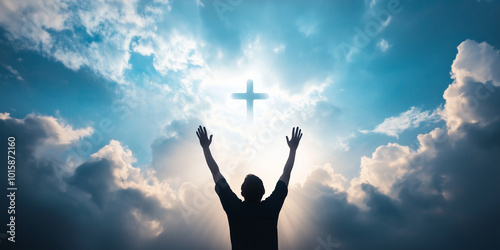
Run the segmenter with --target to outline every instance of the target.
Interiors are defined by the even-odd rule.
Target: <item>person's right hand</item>
[[[290,141],[287,135],[286,137],[287,143],[290,148],[291,149],[296,150],[300,141],[300,140],[302,136],[301,129],[298,127],[292,129],[292,137]]]
[[[212,136],[211,134],[209,139],[208,136],[208,135],[205,127],[203,127],[200,125],[197,132],[196,133],[199,139],[200,143],[200,145],[204,148],[208,148],[212,141],[213,134]]]

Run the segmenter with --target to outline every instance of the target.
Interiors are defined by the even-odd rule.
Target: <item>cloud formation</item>
[[[488,44],[467,40],[458,46],[459,51],[452,65],[453,82],[444,93],[445,103],[441,114],[447,125],[418,136],[419,146],[416,150],[395,143],[379,146],[371,156],[362,158],[359,175],[350,180],[335,171],[335,166],[327,164],[311,169],[303,184],[292,185],[279,220],[280,246],[286,249],[305,249],[328,244],[347,249],[380,249],[494,248],[498,233],[500,202],[497,198],[500,187],[500,155],[496,153],[500,148],[500,116],[498,111],[500,96],[498,73],[499,58],[496,50]],[[223,212],[213,190],[213,181],[204,185],[164,178],[177,175],[174,171],[161,176],[151,168],[136,168],[132,151],[118,141],[113,140],[73,168],[59,146],[74,145],[94,132],[92,128],[75,128],[54,117],[31,114],[23,119],[12,118],[8,113],[0,113],[0,128],[2,137],[16,136],[18,155],[23,156],[19,161],[17,170],[19,191],[18,196],[19,225],[31,225],[18,228],[19,240],[14,247],[20,249],[41,248],[64,249],[163,249],[196,248],[221,249],[229,247],[228,230]],[[184,131],[199,121],[179,122],[168,125],[169,137],[159,138],[153,146],[157,158],[155,164],[169,164],[169,159],[179,153],[174,149],[186,135]],[[434,113],[422,112],[415,107],[397,117],[386,119],[381,127],[395,134],[434,117]],[[477,98],[478,104],[467,109],[462,105],[472,98]],[[6,179],[6,172],[2,171],[1,179]],[[2,196],[1,204],[6,205],[6,199]],[[308,229],[306,234],[299,228]],[[52,154],[52,158],[42,156]]]
[[[184,239],[180,236],[188,230],[185,226],[177,195],[167,183],[156,178],[155,171],[145,171],[132,166],[134,159],[131,151],[116,141],[112,141],[74,169],[66,169],[59,175],[60,168],[68,168],[71,164],[54,158],[34,157],[39,148],[49,151],[59,143],[76,143],[81,137],[89,134],[89,129],[74,129],[52,117],[34,115],[30,115],[23,119],[15,119],[4,113],[0,117],[0,126],[2,137],[15,136],[17,161],[16,172],[17,179],[16,186],[20,187],[16,194],[20,198],[16,202],[16,225],[30,225],[29,227],[17,226],[17,243],[10,245],[15,249],[45,248],[60,249],[118,249],[158,249],[167,247],[186,246],[200,247],[202,243],[174,239]],[[7,171],[2,171],[2,178],[7,179]],[[7,200],[2,197],[1,204],[6,205]],[[3,216],[2,223],[8,223]],[[6,152],[7,146],[1,146]],[[180,224],[185,229],[178,229]]]
[[[480,43],[470,40],[466,40],[458,46],[458,52],[457,56],[453,62],[451,74],[454,81],[445,91],[443,96],[446,101],[444,108],[443,115],[446,118],[447,126],[452,131],[456,130],[465,123],[475,123],[480,126],[486,126],[497,119],[499,102],[497,89],[500,85],[500,53],[491,46],[485,42]]]
[[[500,216],[496,212],[500,207],[500,201],[496,198],[500,185],[497,180],[500,176],[500,155],[495,153],[500,147],[499,105],[500,95],[495,75],[499,68],[498,51],[486,43],[479,43],[467,40],[458,46],[459,51],[452,66],[452,76],[455,80],[444,93],[446,102],[442,114],[447,126],[418,136],[419,148],[415,151],[398,144],[390,144],[378,147],[371,157],[364,157],[361,161],[360,176],[352,179],[346,194],[322,184],[311,189],[318,180],[313,174],[309,177],[302,193],[307,194],[321,190],[320,196],[314,206],[321,208],[312,217],[312,225],[321,225],[319,230],[325,237],[330,235],[346,249],[383,249],[394,248],[401,249],[476,248],[494,248],[496,244],[495,236],[500,232],[497,226],[500,220]],[[464,109],[458,102],[466,102],[468,98],[477,98],[475,89],[490,90],[488,97],[481,99],[474,109]]]
[[[198,66],[202,60],[195,50],[196,43],[185,38],[178,34],[173,34],[169,42],[156,34],[157,22],[163,20],[159,17],[169,11],[169,1],[152,1],[142,4],[137,1],[100,1],[81,4],[77,1],[61,1],[48,2],[32,1],[1,1],[0,23],[8,32],[8,37],[17,47],[40,51],[43,55],[61,62],[68,68],[76,71],[85,66],[107,79],[120,83],[128,83],[124,73],[131,68],[130,58],[133,51],[145,55],[155,54],[155,67],[159,72],[164,73],[169,70],[178,70],[190,63]],[[149,48],[143,41],[151,43]],[[15,18],[20,16],[24,18]]]
[[[383,52],[387,51],[387,50],[390,46],[387,40],[383,39],[382,39],[377,43],[377,47]]]
[[[382,123],[378,125],[372,130],[360,130],[360,132],[365,133],[369,133],[369,132],[385,134],[389,136],[397,137],[403,132],[408,129],[415,128],[419,127],[421,123],[428,122],[435,122],[440,120],[439,110],[433,111],[421,111],[421,109],[416,107],[411,107],[410,109],[402,113],[397,116],[386,118]]]
[[[8,65],[4,65],[4,66],[16,79],[20,81],[24,81],[23,77],[22,77],[18,71],[19,70],[14,69],[12,66]]]

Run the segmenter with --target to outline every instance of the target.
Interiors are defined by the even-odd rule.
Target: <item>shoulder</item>
[[[216,182],[215,189],[217,193],[221,192],[221,191],[229,189],[230,190],[229,184],[227,182],[225,178],[222,178],[220,179]]]
[[[216,187],[225,188],[229,186],[225,178],[223,178],[219,179],[216,183]]]
[[[286,192],[288,190],[288,186],[284,181],[280,180],[279,180],[276,185],[275,190],[284,190]]]
[[[216,192],[219,197],[219,198],[226,213],[233,213],[238,205],[242,202],[231,189],[229,185],[226,180],[223,178],[216,182],[215,189]]]
[[[286,184],[281,180],[279,180],[276,184],[275,188],[271,194],[266,200],[266,201],[281,200],[285,200],[283,199],[287,196],[288,190],[288,188]]]

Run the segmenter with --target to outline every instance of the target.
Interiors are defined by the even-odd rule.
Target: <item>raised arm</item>
[[[211,144],[213,135],[211,135],[208,139],[208,135],[205,127],[199,126],[198,130],[196,133],[198,137],[204,153],[207,164],[212,174],[212,176],[215,182],[216,182],[223,178],[222,174],[220,173],[219,168],[217,164],[213,158],[211,152],[209,148],[210,144]]]
[[[289,139],[287,135],[286,137],[287,143],[290,148],[289,156],[284,168],[283,173],[280,178],[280,180],[284,182],[287,186],[289,182],[291,173],[294,163],[296,152],[298,145],[302,136],[301,129],[293,127],[292,132],[292,136],[290,140]]]

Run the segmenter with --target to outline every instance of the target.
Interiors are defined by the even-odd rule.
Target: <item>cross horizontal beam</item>
[[[254,93],[253,90],[253,82],[250,78],[247,82],[247,89],[246,93],[234,93],[231,95],[233,99],[243,99],[247,101],[247,121],[253,121],[253,102],[254,100],[263,99],[267,99],[269,94],[265,93]]]

